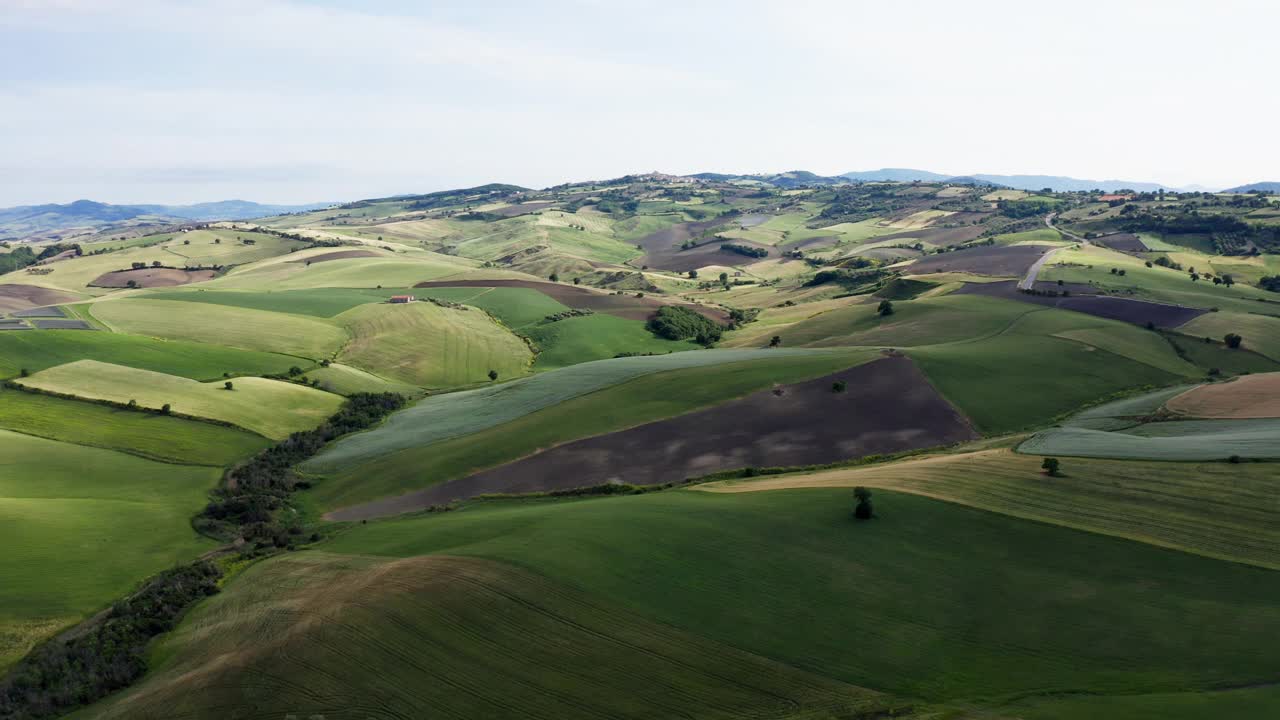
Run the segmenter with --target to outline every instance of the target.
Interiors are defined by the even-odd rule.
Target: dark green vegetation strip
[[[24,368],[32,373],[69,362],[88,359],[171,374],[203,381],[220,378],[224,375],[260,375],[284,373],[299,362],[298,358],[271,353],[236,349],[211,344],[155,339],[115,333],[60,330],[0,333],[0,378],[17,377]]]
[[[0,684],[0,718],[7,720],[54,717],[127,686],[145,673],[147,665],[145,655],[147,644],[156,636],[173,628],[187,608],[202,598],[217,592],[218,569],[209,563],[199,562],[162,573],[151,580],[137,593],[115,604],[102,619],[86,631],[42,645],[18,665]]]
[[[159,414],[113,407],[99,403],[84,402],[47,395],[0,388],[0,427],[32,435],[84,445],[117,450],[157,460],[187,464],[224,467],[265,448],[269,442],[260,436],[239,429]]]
[[[1280,629],[1274,598],[1280,591],[1280,574],[896,493],[876,492],[877,521],[853,523],[848,489],[715,495],[681,491],[591,500],[478,505],[461,511],[356,527],[330,544],[330,551],[407,557],[433,553],[482,557],[516,563],[577,587],[629,611],[800,668],[858,685],[932,700],[989,699],[1048,692],[1132,693],[1191,690],[1274,680],[1274,638]],[[778,631],[778,618],[789,618],[785,632]]]
[[[200,598],[216,591],[219,571],[203,561],[173,569],[149,580],[139,593],[115,605],[109,613],[56,640],[47,643],[28,656],[0,682],[0,720],[52,717],[95,701],[138,680],[146,671],[145,647],[153,638],[170,630],[178,617]],[[289,505],[289,496],[295,486],[291,465],[315,453],[325,443],[341,435],[369,427],[403,404],[401,396],[393,394],[357,394],[348,399],[340,411],[315,430],[296,433],[230,472],[226,483],[215,491],[213,500],[191,524],[204,534],[223,539],[244,538],[249,541],[240,551],[242,559],[265,555],[304,541],[303,521]],[[32,473],[19,469],[18,479],[29,478]],[[137,463],[146,462],[120,454],[120,458]],[[0,481],[4,481],[4,465],[0,463]],[[102,452],[77,447],[78,452]]]
[[[841,353],[795,354],[757,360],[668,371],[640,377],[530,413],[512,421],[463,436],[387,454],[348,471],[320,481],[308,498],[327,510],[415,490],[509,462],[551,446],[586,437],[603,434],[708,407],[780,383],[799,382],[867,362],[877,356],[874,351],[852,351]]]

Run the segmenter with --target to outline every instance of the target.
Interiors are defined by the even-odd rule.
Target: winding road
[[[1017,289],[1027,291],[1032,290],[1041,269],[1061,248],[1054,248],[1044,254],[1032,264],[1025,275],[1017,284]],[[1090,244],[1086,239],[1075,234],[1057,227],[1052,222],[1057,213],[1049,213],[1044,220],[1046,226],[1060,233],[1065,237],[1085,245]]]

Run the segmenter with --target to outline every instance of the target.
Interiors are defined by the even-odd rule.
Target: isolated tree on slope
[[[856,502],[853,514],[856,520],[866,520],[874,518],[874,510],[870,490],[864,487],[859,486],[854,489],[854,495]]]
[[[892,302],[888,300],[882,300],[877,308],[877,312],[882,316],[887,316],[893,314],[894,310]]]

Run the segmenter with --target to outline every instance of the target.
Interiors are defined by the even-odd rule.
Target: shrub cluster
[[[574,317],[587,316],[595,314],[593,310],[584,308],[573,308],[565,311],[549,315],[544,317],[544,322],[555,322]]]
[[[721,337],[723,328],[718,324],[693,310],[680,306],[667,305],[660,308],[656,314],[648,321],[647,326],[650,331],[661,337],[672,340],[680,340],[693,339],[700,344],[709,345],[718,341]]]
[[[769,252],[767,249],[734,243],[725,243],[720,246],[721,251],[731,252],[749,257],[758,258],[768,257]]]

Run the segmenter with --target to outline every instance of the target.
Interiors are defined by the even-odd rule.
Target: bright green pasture
[[[202,380],[218,378],[224,375],[254,375],[283,373],[299,362],[298,358],[258,351],[245,350],[204,343],[159,339],[114,333],[76,330],[41,330],[20,332],[0,332],[0,377],[16,377],[24,368],[31,372],[82,359],[89,359]]]
[[[568,318],[563,320],[538,324],[527,327],[523,330],[541,350],[534,365],[535,369],[542,370],[558,368],[589,361],[612,358],[621,353],[666,353],[697,349],[698,345],[690,341],[673,341],[657,337],[646,329],[645,322],[599,313],[593,315]]]
[[[91,308],[94,316],[118,332],[168,339],[207,343],[258,351],[279,353],[314,359],[326,358],[341,348],[348,339],[347,333],[337,325],[312,317],[216,304],[153,299],[126,299],[100,301]]]
[[[124,453],[66,443],[0,430],[0,548],[0,657],[0,669],[13,662],[37,642],[99,610],[135,587],[142,579],[211,547],[212,543],[195,535],[189,518],[200,509],[221,473],[221,469],[159,463]]]
[[[24,385],[50,392],[122,403],[134,401],[143,408],[158,409],[169,403],[173,412],[226,422],[279,441],[293,432],[314,428],[335,412],[342,403],[340,396],[288,382],[254,377],[234,377],[232,390],[225,390],[222,381],[203,383],[175,376],[89,360],[82,360],[48,369],[21,380]]]
[[[1020,695],[1071,692],[1110,694],[1200,690],[1223,684],[1267,682],[1274,677],[1274,638],[1280,631],[1280,616],[1273,599],[1280,590],[1280,573],[885,491],[875,492],[877,519],[869,524],[852,522],[848,488],[719,495],[682,491],[575,502],[487,503],[455,512],[356,526],[329,545],[331,551],[407,557],[435,552],[513,562],[666,624],[804,669],[866,687],[934,701],[995,701]],[[786,632],[778,632],[779,618],[788,618]]]
[[[414,490],[508,462],[552,446],[586,437],[612,432],[697,410],[768,388],[775,384],[798,382],[841,370],[875,358],[873,350],[781,356],[648,374],[580,396],[467,435],[390,452],[360,464],[346,472],[321,480],[306,497],[328,510]]]
[[[487,314],[479,310],[442,307],[430,302],[416,302],[402,305],[381,304],[359,306],[333,319],[347,328],[352,338],[336,359],[395,382],[436,388],[443,388],[489,381],[488,372],[495,371],[501,379],[526,374],[534,357],[527,343],[497,323]]]
[[[265,448],[269,443],[260,436],[236,429],[180,418],[127,410],[92,403],[0,388],[0,428],[77,444],[117,450],[163,461],[223,467]]]

